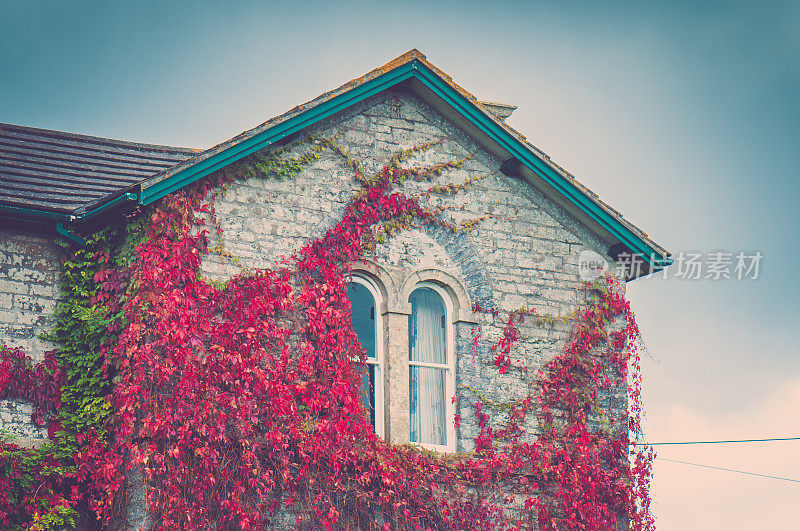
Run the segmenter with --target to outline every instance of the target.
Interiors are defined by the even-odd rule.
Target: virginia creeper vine
[[[353,330],[347,286],[351,264],[396,232],[431,222],[459,231],[471,231],[479,220],[456,225],[445,220],[442,209],[427,208],[420,202],[433,194],[453,195],[475,181],[430,187],[419,199],[396,190],[408,179],[426,181],[460,165],[460,161],[415,169],[406,162],[430,144],[396,152],[381,170],[370,175],[332,140],[314,139],[309,150],[294,159],[283,152],[256,155],[169,196],[141,218],[115,252],[91,250],[92,265],[83,265],[81,296],[70,298],[78,307],[60,309],[62,326],[55,331],[68,377],[61,385],[64,448],[71,450],[75,467],[68,475],[73,489],[63,495],[62,507],[88,506],[107,524],[124,512],[124,479],[135,467],[146,477],[148,505],[154,521],[162,529],[264,529],[290,514],[298,528],[471,529],[653,529],[648,493],[651,451],[632,454],[629,437],[641,434],[640,379],[637,345],[639,334],[630,307],[611,278],[584,288],[587,304],[576,312],[564,351],[534,374],[512,357],[524,319],[553,324],[553,319],[524,310],[508,313],[499,342],[492,347],[499,372],[518,371],[528,384],[528,395],[507,404],[491,403],[476,393],[473,408],[480,428],[473,453],[443,456],[409,446],[391,446],[374,435],[361,407],[356,369],[366,356]],[[202,256],[211,251],[224,254],[224,248],[209,249],[209,230],[222,231],[214,221],[213,196],[237,178],[291,177],[327,149],[339,155],[360,185],[339,221],[321,237],[310,241],[279,268],[246,272],[219,286],[199,275]],[[20,475],[6,465],[3,478],[14,483]],[[497,321],[503,319],[497,310],[474,308]],[[3,449],[2,458],[13,465],[12,450]],[[475,348],[483,338],[477,328],[473,333]],[[628,397],[614,399],[620,389],[629,389]],[[77,329],[84,337],[71,342]]]

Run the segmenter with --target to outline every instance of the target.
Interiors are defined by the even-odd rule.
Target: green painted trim
[[[138,194],[131,192],[127,192],[122,194],[111,201],[105,203],[90,211],[80,215],[63,214],[25,208],[0,205],[0,218],[4,212],[12,215],[9,216],[20,221],[26,221],[49,225],[51,222],[56,221],[55,226],[55,231],[82,247],[86,247],[86,241],[75,234],[65,227],[64,222],[74,223],[84,221],[124,201],[138,201]]]
[[[488,136],[505,149],[572,203],[653,267],[654,272],[671,264],[673,260],[669,257],[662,256],[642,239],[585,195],[581,190],[534,153],[518,139],[488,117],[472,102],[443,80],[422,62],[415,60],[398,67],[336,97],[213,155],[208,158],[142,190],[139,199],[140,204],[146,205],[254,152],[280,140],[398,83],[413,77],[431,90]]]
[[[57,232],[82,247],[86,247],[86,241],[73,233],[66,229],[62,223],[57,223],[55,227],[56,231]]]
[[[47,220],[55,220],[71,222],[83,221],[123,201],[128,200],[134,201],[138,200],[138,194],[130,192],[121,195],[113,200],[103,204],[96,208],[88,212],[79,215],[58,213],[41,210],[10,206],[0,205],[0,213],[5,212]]]
[[[69,221],[71,215],[26,208],[0,205],[0,213],[6,212],[12,214],[27,216],[49,220],[60,220]]]
[[[122,202],[130,200],[131,201],[138,201],[139,197],[137,193],[129,192],[120,195],[111,201],[105,203],[86,213],[75,216],[75,221],[83,221],[92,217]]]
[[[318,122],[365,99],[412,77],[418,80],[511,154],[574,205],[586,213],[596,222],[657,270],[662,269],[673,262],[671,257],[663,257],[642,239],[585,195],[581,190],[534,153],[518,139],[488,117],[472,102],[439,77],[434,71],[418,60],[413,60],[360,85],[228,148],[137,193],[126,193],[88,212],[77,216],[17,207],[0,206],[0,213],[4,212],[44,219],[63,221],[84,221],[126,200],[138,200],[139,204],[146,205],[252,153]]]
[[[508,151],[540,177],[626,245],[634,252],[656,268],[663,268],[673,262],[670,257],[663,257],[625,226],[587,197],[583,192],[534,154],[519,140],[484,114],[479,108],[445,82],[424,64],[420,64],[415,77],[432,90],[482,131]]]
[[[187,168],[154,185],[143,189],[140,196],[140,204],[146,205],[252,153],[320,121],[336,113],[413,76],[415,67],[413,62],[401,66],[300,114],[260,133],[242,142],[213,155],[197,164]]]

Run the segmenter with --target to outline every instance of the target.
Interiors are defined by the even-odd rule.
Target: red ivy
[[[43,426],[51,419],[53,414],[61,405],[61,387],[66,383],[66,375],[57,364],[56,351],[46,352],[44,361],[34,364],[31,358],[25,354],[22,348],[7,348],[0,345],[0,398],[16,398],[28,400],[34,403],[35,408],[32,418],[36,425]]]
[[[64,477],[60,462],[51,455],[38,455],[35,450],[23,448],[15,444],[2,442],[0,446],[0,526],[5,529],[23,525],[32,530],[42,529],[36,524],[50,513],[58,514],[58,507],[73,507],[74,503],[70,499],[70,486]],[[31,418],[39,427],[52,420],[55,410],[61,406],[61,389],[67,377],[57,364],[55,351],[46,352],[44,361],[34,364],[21,348],[7,348],[0,346],[0,398],[17,398],[32,401],[35,408]]]
[[[371,179],[356,176],[363,185],[336,226],[304,247],[281,268],[233,278],[222,290],[204,281],[197,272],[209,242],[200,213],[212,211],[204,201],[209,189],[222,183],[209,180],[166,198],[152,216],[150,228],[129,270],[96,279],[99,283],[126,280],[130,287],[124,306],[125,322],[114,350],[107,353],[117,366],[119,381],[111,398],[116,411],[106,446],[93,433],[81,434],[83,447],[76,457],[79,479],[91,487],[87,502],[107,522],[122,509],[121,487],[132,466],[144,471],[150,509],[162,529],[265,528],[283,504],[296,513],[298,527],[341,528],[368,527],[478,529],[617,529],[627,518],[635,531],[653,529],[647,490],[652,453],[630,454],[629,434],[639,435],[641,377],[635,343],[639,335],[629,306],[611,280],[604,286],[590,288],[597,300],[579,313],[565,351],[540,370],[530,394],[509,408],[503,429],[494,428],[492,406],[479,400],[473,405],[480,429],[473,454],[442,458],[410,448],[387,445],[374,434],[361,409],[356,368],[365,356],[351,325],[351,308],[346,293],[350,263],[361,258],[377,224],[403,217],[435,222],[435,214],[393,188],[407,177],[419,178],[424,172],[400,168],[396,160]],[[493,351],[499,372],[527,369],[510,361],[521,323],[530,312],[512,312]],[[599,428],[598,402],[627,387],[627,370],[632,370],[628,414],[613,418],[625,405],[608,408],[606,429]],[[624,322],[614,335],[606,332],[615,318]],[[534,424],[538,432],[534,443],[525,433]],[[481,332],[473,335],[476,348]]]

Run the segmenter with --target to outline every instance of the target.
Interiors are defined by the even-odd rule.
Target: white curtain
[[[446,368],[421,367],[410,364],[411,438],[412,442],[446,445]],[[413,292],[410,298],[412,312],[409,320],[410,346],[410,361],[443,364],[447,364],[446,340],[444,324],[445,308],[442,298],[431,288],[419,288]]]

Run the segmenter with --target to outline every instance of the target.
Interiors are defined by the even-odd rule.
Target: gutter
[[[18,207],[4,205],[0,205],[0,213],[7,212],[11,214],[15,214],[25,216],[29,216],[37,218],[43,218],[51,220],[69,221],[72,216],[68,214]]]
[[[71,220],[80,223],[124,201],[134,201],[138,202],[139,198],[139,193],[135,192],[128,192],[121,194],[115,198],[89,211],[76,216],[70,216]]]
[[[64,236],[75,243],[82,247],[85,247],[87,242],[82,238],[78,236],[64,227],[63,223],[56,223],[55,228],[56,232]]]
[[[55,221],[55,231],[80,246],[85,247],[87,242],[82,238],[73,232],[76,224],[80,224],[101,213],[121,203],[129,201],[139,202],[139,192],[127,192],[121,194],[113,199],[104,203],[89,211],[79,214],[70,214],[18,207],[2,205],[0,205],[0,213],[8,212],[24,219],[30,217],[39,218],[43,218],[48,221]]]

